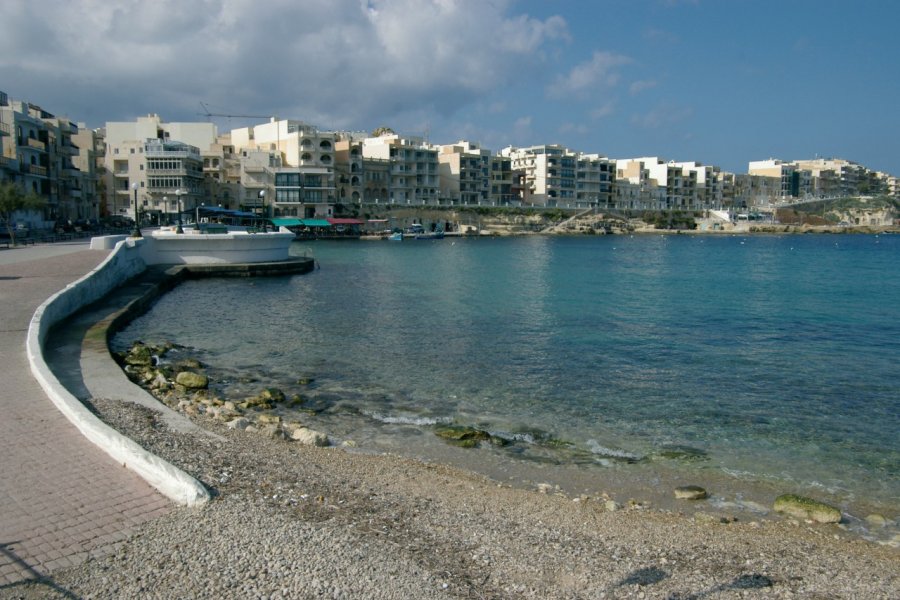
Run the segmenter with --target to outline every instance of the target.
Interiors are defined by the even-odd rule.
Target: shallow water
[[[588,491],[592,481],[631,476],[655,486],[686,480],[733,487],[718,498],[723,503],[742,497],[741,486],[757,486],[756,499],[767,501],[765,490],[807,493],[863,516],[873,510],[895,519],[900,505],[900,367],[900,238],[890,235],[807,236],[679,236],[531,237],[402,242],[322,242],[297,246],[296,253],[312,248],[322,269],[291,278],[193,281],[180,286],[113,340],[122,349],[133,340],[175,340],[211,366],[218,393],[233,397],[255,393],[261,382],[239,383],[250,375],[300,395],[318,414],[301,418],[341,439],[352,439],[364,450],[400,452],[527,480],[559,482],[562,487]],[[472,424],[516,443],[468,451],[446,446],[431,433],[432,423]],[[296,383],[301,376],[315,379],[309,386]]]

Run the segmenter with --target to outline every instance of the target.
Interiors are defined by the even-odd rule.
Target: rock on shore
[[[371,456],[296,444],[229,429],[224,422],[203,417],[194,420],[219,436],[172,432],[145,407],[95,399],[95,408],[106,421],[148,449],[193,474],[214,492],[214,499],[201,509],[180,509],[144,526],[110,555],[52,575],[52,582],[0,588],[0,599],[129,598],[416,598],[900,598],[900,552],[858,540],[783,520],[749,522],[697,521],[655,510],[607,510],[616,500],[599,491],[569,498],[561,494],[514,488],[450,467],[391,456]]]

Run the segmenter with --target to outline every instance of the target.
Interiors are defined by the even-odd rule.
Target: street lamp
[[[139,225],[138,216],[138,212],[137,195],[139,186],[137,182],[131,184],[131,188],[134,193],[134,209],[135,221],[134,228],[132,232],[131,237],[137,238],[141,238],[142,236]]]
[[[183,192],[181,189],[177,189],[176,191],[178,214],[178,218],[177,223],[176,234],[183,234],[184,232],[182,226],[182,215],[181,202],[180,198]]]
[[[258,196],[259,194],[260,201],[262,206],[261,210],[262,218],[262,228],[263,232],[266,232],[267,228],[265,219],[266,215],[265,198],[265,190],[260,190]]]
[[[167,225],[169,224],[168,211],[168,200],[167,196],[163,196],[163,208],[165,220],[165,224]],[[159,225],[161,226],[164,224],[160,223]]]

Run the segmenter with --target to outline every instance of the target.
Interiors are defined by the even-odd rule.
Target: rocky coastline
[[[52,575],[51,579],[0,590],[0,598],[361,598],[900,598],[900,551],[861,540],[837,526],[831,507],[810,505],[806,499],[779,498],[785,516],[774,519],[750,519],[714,509],[693,512],[652,509],[640,501],[618,502],[606,491],[570,497],[546,484],[523,490],[454,468],[390,455],[367,455],[332,446],[326,434],[280,417],[274,408],[303,400],[266,387],[243,402],[222,401],[209,392],[203,365],[190,359],[166,362],[167,348],[139,344],[119,357],[128,375],[201,426],[200,432],[174,432],[155,410],[132,403],[93,399],[90,407],[107,422],[148,449],[198,478],[212,492],[213,500],[200,509],[180,509],[145,526],[110,555]],[[454,429],[446,434],[457,443],[491,443],[482,432]],[[687,503],[702,501],[707,492],[697,485],[670,491]]]

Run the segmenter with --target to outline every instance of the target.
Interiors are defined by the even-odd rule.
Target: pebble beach
[[[180,508],[143,526],[107,556],[52,574],[50,578],[0,589],[0,598],[166,598],[817,598],[900,598],[900,551],[861,540],[838,527],[786,517],[751,520],[709,510],[688,515],[625,502],[609,502],[616,492],[598,487],[597,494],[569,497],[549,489],[517,489],[459,469],[390,455],[368,455],[332,447],[318,447],[233,429],[211,419],[194,417],[203,429],[189,433],[172,432],[156,411],[135,404],[94,399],[92,408],[106,421],[153,452],[198,478],[214,495],[202,508]]]

